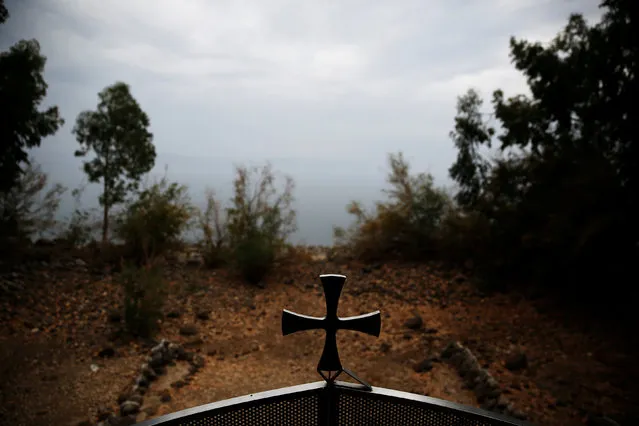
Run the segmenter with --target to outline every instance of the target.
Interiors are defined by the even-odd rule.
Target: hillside
[[[482,295],[463,274],[446,272],[433,265],[336,263],[324,261],[281,267],[261,287],[245,285],[225,270],[214,271],[187,265],[175,265],[165,270],[171,290],[159,331],[154,341],[127,338],[122,331],[121,305],[123,299],[116,275],[91,269],[82,259],[68,259],[26,265],[4,278],[26,285],[15,299],[2,300],[1,311],[2,419],[10,425],[60,425],[95,424],[97,414],[117,411],[117,399],[134,377],[150,347],[163,338],[202,355],[205,364],[184,383],[175,384],[185,367],[180,363],[151,387],[137,420],[244,394],[319,380],[314,370],[324,341],[320,332],[299,333],[283,338],[280,329],[281,309],[285,308],[309,315],[323,315],[324,304],[318,274],[339,273],[348,277],[338,310],[341,316],[355,315],[377,309],[382,311],[382,334],[378,338],[342,331],[337,337],[343,363],[373,385],[428,395],[477,407],[481,406],[450,364],[438,358],[442,349],[453,340],[467,346],[497,381],[505,397],[533,423],[548,425],[580,425],[590,414],[627,415],[637,397],[635,384],[639,376],[629,341],[574,319],[571,324],[563,314],[542,300],[532,302],[513,295]],[[522,353],[527,360],[525,368],[511,364]]]

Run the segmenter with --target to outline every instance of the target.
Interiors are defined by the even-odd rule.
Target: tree
[[[0,109],[3,113],[0,117],[0,172],[0,193],[6,193],[16,186],[22,174],[24,165],[28,165],[28,149],[40,146],[42,139],[53,134],[65,123],[59,115],[58,109],[55,105],[43,111],[38,110],[40,105],[46,96],[48,86],[44,80],[43,75],[46,58],[40,53],[40,44],[35,40],[21,40],[5,52],[0,53]],[[4,22],[9,15],[4,4],[0,2],[0,23]]]
[[[18,181],[11,190],[0,194],[0,233],[3,245],[7,243],[7,239],[18,241],[28,240],[36,234],[42,236],[56,225],[56,216],[62,195],[66,192],[66,188],[60,184],[48,185],[48,177],[31,158]]]
[[[507,99],[501,89],[494,92],[492,101],[495,119],[502,130],[496,138],[502,156],[484,168],[482,160],[475,155],[480,145],[490,146],[493,133],[477,116],[481,101],[471,94],[461,100],[453,139],[458,149],[458,159],[449,172],[461,187],[458,200],[483,217],[490,226],[489,246],[475,250],[508,276],[556,287],[575,300],[585,296],[602,303],[601,281],[624,283],[623,277],[638,258],[639,228],[638,176],[639,154],[636,141],[638,117],[634,102],[638,90],[636,76],[639,41],[636,31],[637,17],[629,0],[604,0],[601,5],[605,10],[603,19],[595,25],[589,25],[580,14],[572,15],[564,29],[547,45],[511,38],[510,44],[511,57],[515,66],[526,77],[532,96],[518,95]]]
[[[457,107],[457,115],[455,119],[455,129],[449,134],[459,152],[456,161],[449,169],[449,175],[461,186],[455,198],[459,205],[465,208],[471,208],[476,204],[489,167],[487,162],[477,150],[483,144],[490,146],[491,139],[495,132],[493,128],[487,126],[484,122],[480,111],[483,101],[475,90],[471,89],[463,96],[458,98]]]
[[[81,147],[74,155],[84,157],[92,150],[96,157],[84,163],[84,170],[90,182],[102,181],[103,191],[99,200],[103,210],[102,238],[105,243],[108,238],[110,208],[125,201],[126,194],[138,188],[142,176],[153,168],[156,155],[155,148],[152,142],[153,136],[148,130],[150,123],[149,118],[131,94],[129,86],[122,82],[117,82],[99,93],[100,101],[96,111],[84,111],[79,114],[73,131]]]

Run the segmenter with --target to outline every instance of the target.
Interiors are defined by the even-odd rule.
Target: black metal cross
[[[326,333],[323,351],[317,367],[318,373],[330,384],[342,371],[346,371],[349,375],[353,375],[349,371],[342,368],[336,342],[336,333],[338,329],[354,330],[378,337],[381,330],[381,318],[380,311],[353,317],[341,318],[337,316],[338,303],[341,292],[346,280],[346,276],[333,274],[320,275],[326,302],[327,313],[325,317],[315,317],[298,314],[288,310],[283,310],[282,319],[282,334],[286,335],[300,331],[315,329],[324,329]],[[321,372],[329,372],[328,377]],[[337,374],[330,375],[331,371]]]

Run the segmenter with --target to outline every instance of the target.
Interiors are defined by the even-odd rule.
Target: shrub
[[[130,256],[141,265],[152,259],[180,246],[180,237],[190,224],[194,211],[187,193],[187,187],[174,183],[169,183],[165,176],[160,181],[141,191],[136,199],[128,203],[126,209],[117,217],[115,233],[124,243]]]
[[[355,217],[355,223],[348,229],[334,228],[335,244],[348,246],[355,256],[367,259],[379,258],[389,256],[400,256],[414,258],[434,254],[444,218],[454,210],[451,199],[443,189],[435,188],[432,175],[422,173],[411,176],[409,166],[402,154],[389,154],[389,164],[391,169],[388,176],[389,189],[384,190],[388,197],[387,202],[377,202],[374,213],[368,213],[358,202],[352,202],[346,210]]]
[[[61,197],[67,189],[61,185],[56,184],[47,189],[48,183],[48,177],[32,159],[26,166],[16,185],[8,192],[0,193],[0,234],[4,237],[12,237],[18,239],[30,239],[36,235],[42,236],[56,225],[55,217],[60,203]]]
[[[100,228],[100,222],[95,216],[94,211],[81,208],[81,197],[85,187],[83,186],[72,191],[75,205],[74,211],[69,219],[66,228],[59,235],[58,240],[62,242],[69,247],[78,247],[83,246],[90,242],[96,230]]]
[[[227,228],[228,244],[233,264],[249,282],[258,282],[269,272],[280,250],[285,246],[287,237],[296,230],[295,212],[292,208],[294,183],[290,177],[286,177],[284,189],[279,194],[275,184],[275,175],[270,165],[260,168],[237,167],[237,176],[234,182],[234,194],[231,207],[227,209]]]
[[[216,198],[214,190],[208,189],[206,193],[207,204],[204,211],[200,210],[198,215],[199,225],[203,235],[202,249],[204,262],[208,267],[215,268],[220,266],[228,260],[227,222],[221,204]]]
[[[149,264],[142,267],[138,267],[129,265],[124,268],[120,276],[124,292],[125,323],[128,331],[135,335],[143,337],[148,337],[152,335],[157,327],[157,320],[161,318],[162,314],[162,309],[166,296],[166,285],[161,273],[160,269]]]

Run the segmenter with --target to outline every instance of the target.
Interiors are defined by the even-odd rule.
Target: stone
[[[164,403],[171,401],[172,398],[170,393],[169,389],[163,389],[160,394],[160,401]]]
[[[144,375],[141,375],[136,378],[136,385],[140,387],[141,388],[148,387],[150,383],[149,382]]]
[[[196,318],[200,320],[208,320],[210,319],[210,315],[209,311],[205,310],[201,310],[196,313]]]
[[[458,342],[452,341],[445,347],[441,354],[442,359],[447,359],[451,357],[457,352],[461,349],[461,348]]]
[[[380,349],[379,347],[380,352],[385,353],[389,352],[390,348],[391,350],[392,345],[386,342],[382,342],[380,345]]]
[[[99,351],[98,356],[102,358],[109,358],[114,357],[116,353],[114,348],[111,346],[107,346],[105,347]]]
[[[138,403],[138,404],[142,405],[143,399],[142,395],[141,395],[138,393],[137,393],[130,396],[129,396],[128,400],[134,402]]]
[[[514,354],[507,359],[505,365],[506,368],[511,371],[518,371],[524,369],[528,366],[528,362],[527,357],[525,353],[521,352]]]
[[[202,338],[198,336],[196,336],[189,339],[185,342],[183,344],[184,348],[196,348],[204,344],[204,342]]]
[[[143,364],[141,368],[141,373],[148,381],[152,381],[156,379],[157,377],[156,373],[153,370],[148,364]]]
[[[122,315],[119,310],[111,310],[108,315],[108,318],[109,322],[113,323],[117,323],[121,322],[122,319]]]
[[[127,416],[129,415],[138,413],[140,409],[140,405],[138,402],[127,400],[129,401],[126,401],[120,405],[120,412],[122,416]]]
[[[182,347],[179,345],[174,343],[170,343],[167,348],[168,352],[169,355],[171,359],[178,359],[180,352],[183,351]]]
[[[178,380],[170,384],[170,386],[175,388],[178,389],[183,387],[187,384],[182,380]]]
[[[162,353],[160,352],[155,352],[157,353],[153,353],[149,360],[148,364],[153,368],[160,367],[164,365],[165,363],[164,357]]]
[[[414,330],[421,328],[423,321],[421,317],[422,316],[416,315],[404,321],[404,327]]]
[[[181,315],[181,313],[177,311],[169,311],[166,315],[167,318],[179,318]]]
[[[431,370],[432,370],[433,366],[432,360],[428,359],[424,359],[413,366],[414,371],[418,373],[427,372]]]
[[[183,326],[182,326],[179,331],[180,335],[185,336],[192,336],[196,335],[198,331],[196,326],[193,324],[187,324]]]
[[[100,405],[97,410],[97,412],[96,416],[98,421],[105,421],[112,413],[111,409],[108,407],[104,405]],[[120,402],[117,404],[121,404]]]

